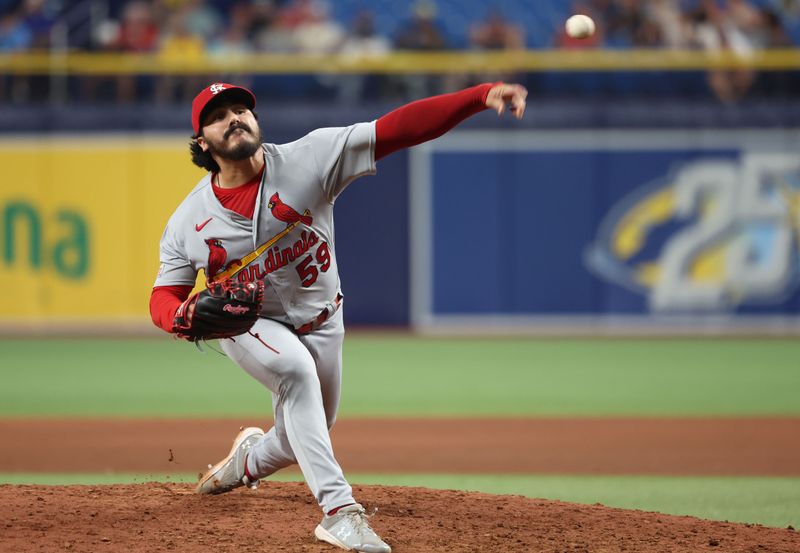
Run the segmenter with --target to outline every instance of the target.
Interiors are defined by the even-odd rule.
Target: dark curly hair
[[[220,168],[217,162],[212,157],[211,153],[202,149],[197,140],[202,134],[202,128],[200,133],[192,136],[189,145],[192,163],[208,171],[218,173],[220,172]],[[258,115],[253,109],[251,111],[255,119],[258,120]]]
[[[202,149],[197,140],[198,136],[193,136],[189,144],[189,147],[192,161],[195,165],[212,172],[219,173],[220,168],[216,161],[212,157],[211,153]]]

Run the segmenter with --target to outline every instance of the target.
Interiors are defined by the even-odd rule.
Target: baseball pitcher
[[[333,453],[329,432],[337,416],[342,371],[343,301],[335,252],[333,210],[336,199],[355,178],[376,173],[376,162],[394,151],[437,138],[471,115],[491,107],[501,116],[508,104],[516,118],[523,117],[527,92],[520,84],[486,84],[408,104],[373,121],[340,128],[321,128],[289,144],[264,143],[255,110],[256,98],[248,89],[225,83],[215,83],[200,91],[192,103],[192,162],[209,171],[180,204],[168,222],[160,243],[160,265],[149,305],[154,324],[189,341],[217,338],[224,353],[272,393],[274,423],[272,429],[246,428],[239,432],[228,455],[202,475],[196,493],[217,494],[242,486],[255,487],[260,479],[297,462],[324,515],[314,536],[343,549],[373,553],[390,553],[390,547],[370,528],[364,509],[358,504]],[[205,273],[206,289],[189,297],[199,270]]]

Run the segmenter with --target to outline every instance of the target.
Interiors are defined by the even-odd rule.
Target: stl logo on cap
[[[245,88],[227,83],[221,82],[216,82],[202,89],[197,95],[192,102],[192,124],[195,134],[199,134],[201,127],[201,118],[207,106],[218,97],[220,93],[224,92],[226,97],[231,94],[231,99],[244,105],[251,110],[256,106],[256,99],[253,93],[249,90]]]

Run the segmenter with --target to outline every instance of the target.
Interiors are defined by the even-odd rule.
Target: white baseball
[[[568,36],[578,39],[584,39],[593,35],[596,29],[595,23],[589,16],[581,14],[572,15],[566,22],[565,27]]]

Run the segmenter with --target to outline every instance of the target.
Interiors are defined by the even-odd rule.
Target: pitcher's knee
[[[297,387],[314,386],[320,387],[315,366],[309,355],[308,359],[300,358],[289,359],[282,366],[279,374],[280,380],[280,387],[284,390]]]

